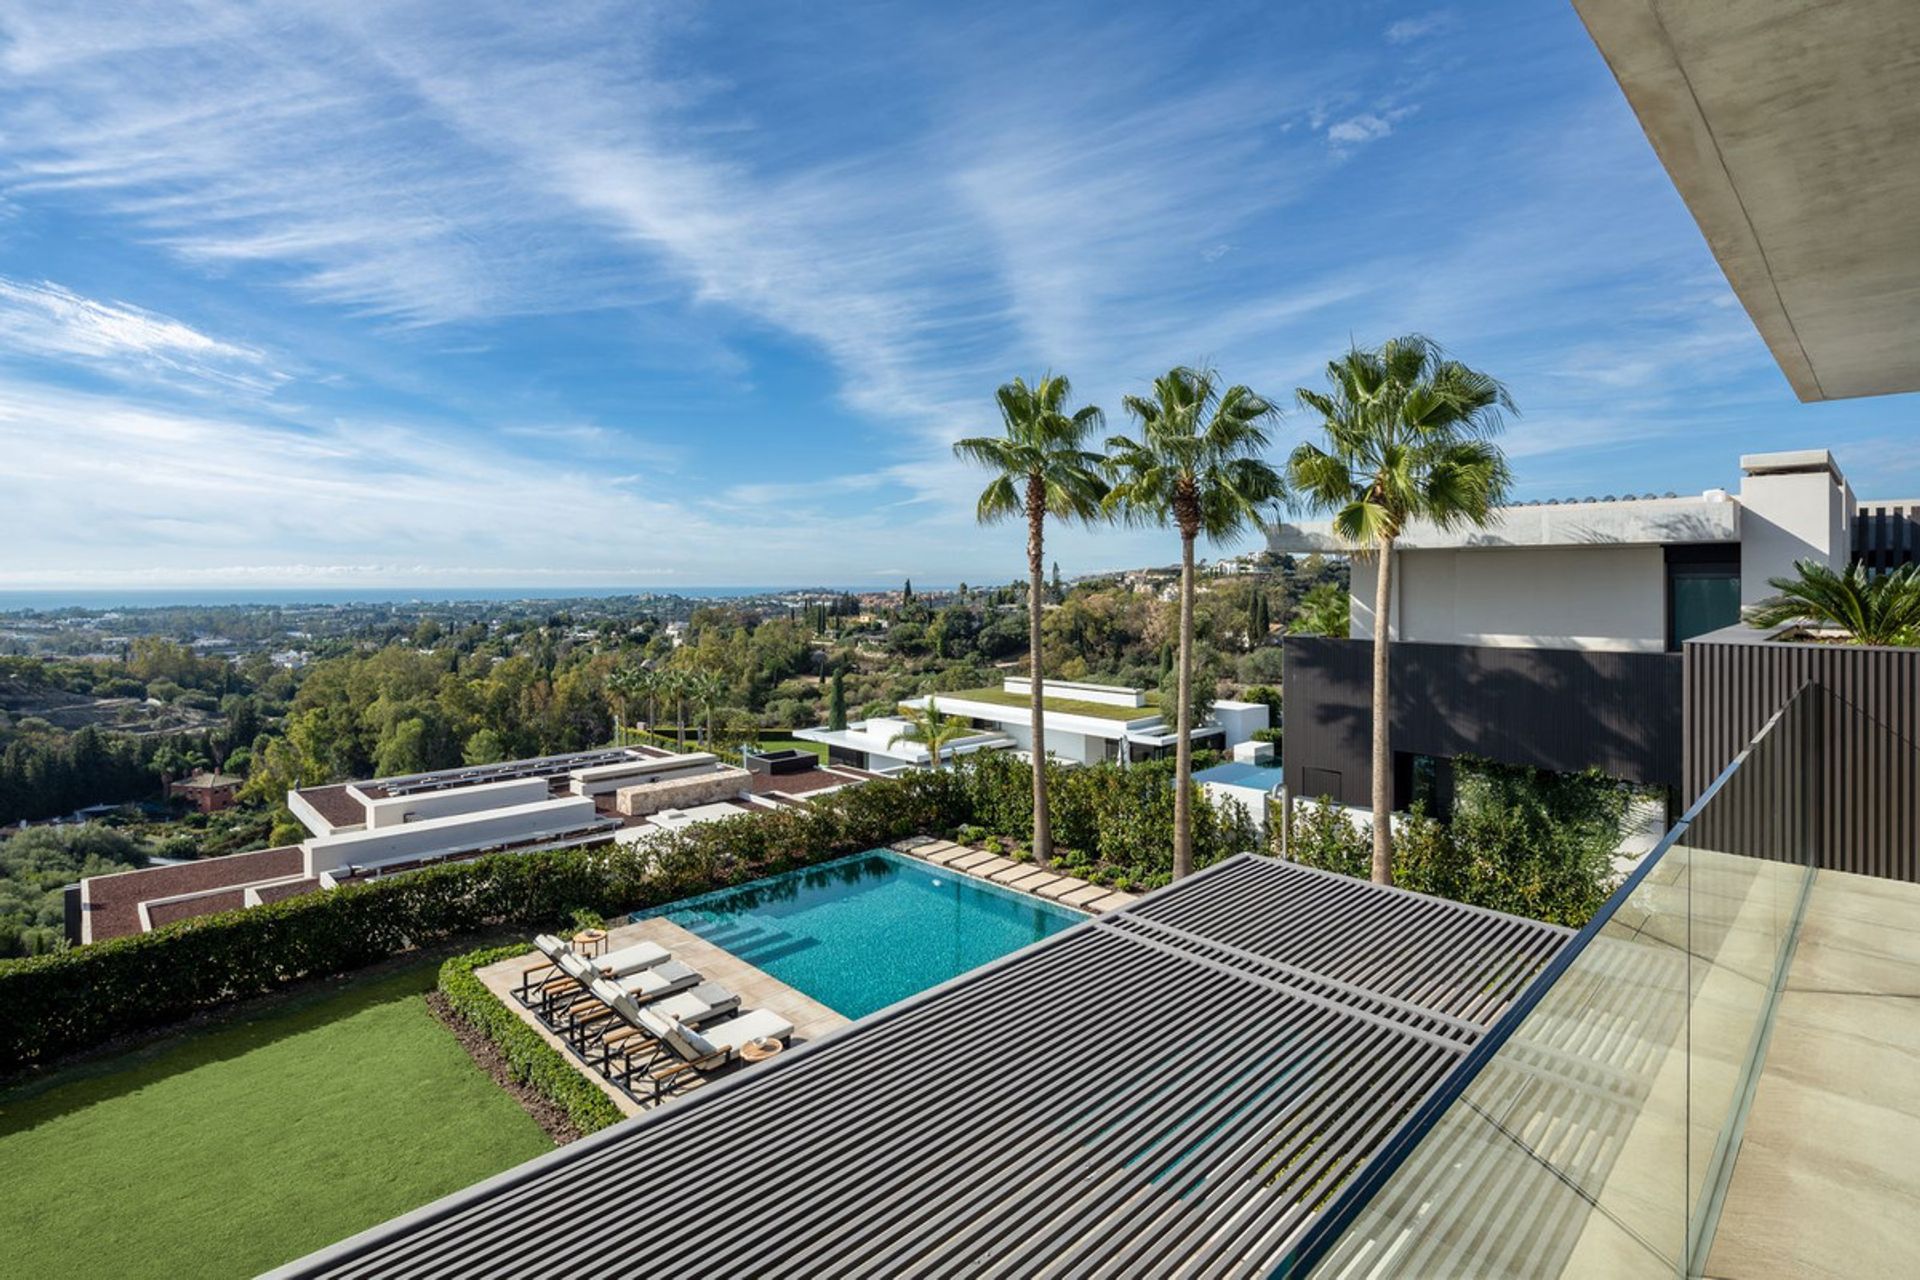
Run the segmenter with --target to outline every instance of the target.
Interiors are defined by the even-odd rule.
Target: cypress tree
[[[832,730],[844,730],[847,726],[844,681],[844,671],[836,670],[832,677],[830,685],[828,720],[828,728]]]

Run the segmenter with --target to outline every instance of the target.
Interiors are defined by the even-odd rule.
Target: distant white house
[[[1047,681],[1043,714],[1044,750],[1054,759],[1079,764],[1138,761],[1164,754],[1176,743],[1176,730],[1165,722],[1148,691],[1136,688],[1065,681]],[[1029,708],[1030,684],[1025,677],[1008,677],[1000,689],[982,689],[930,695],[908,700],[904,705],[922,708],[933,701],[942,713],[969,721],[978,734],[947,746],[942,755],[955,756],[995,749],[1030,751],[1033,747]],[[927,765],[927,753],[923,745],[891,741],[907,724],[895,717],[879,717],[838,730],[819,728],[796,731],[798,737],[826,745],[833,761],[883,773]],[[1215,703],[1212,716],[1190,734],[1196,744],[1223,750],[1251,740],[1254,732],[1268,727],[1268,708],[1263,704],[1224,700]]]

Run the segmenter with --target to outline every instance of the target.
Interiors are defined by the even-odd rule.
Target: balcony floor
[[[1785,1276],[1862,1278],[1912,1275],[1920,1231],[1920,885],[1823,870],[1815,879],[1705,1273],[1716,1280]]]

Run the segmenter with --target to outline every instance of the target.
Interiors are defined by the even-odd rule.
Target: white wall
[[[1046,679],[1042,682],[1045,697],[1056,697],[1128,708],[1144,707],[1148,701],[1145,691],[1129,687]],[[1003,680],[1003,692],[1025,697],[1031,694],[1031,681],[1024,677],[1008,677]]]
[[[466,852],[583,829],[596,821],[594,803],[591,798],[569,796],[475,814],[462,814],[307,841],[303,846],[308,877],[350,865],[365,866]]]
[[[533,803],[548,798],[549,786],[544,778],[535,777],[367,800],[368,829],[377,830],[400,826],[404,823],[485,811]]]
[[[717,755],[705,752],[691,752],[680,755],[636,760],[574,770],[568,773],[570,794],[582,796],[594,796],[614,793],[625,787],[642,784],[660,777],[691,769],[710,770],[718,761]]]
[[[1560,546],[1398,552],[1394,564],[1392,636],[1395,640],[1470,645],[1662,652],[1666,642],[1666,584],[1664,551],[1658,546]],[[1371,638],[1377,561],[1357,558],[1352,567],[1352,636]]]
[[[1851,530],[1855,504],[1851,491],[1822,450],[1798,454],[1755,455],[1742,459],[1744,474],[1739,497],[1741,508],[1741,602],[1745,607],[1776,594],[1768,579],[1791,575],[1796,560],[1813,559],[1835,568],[1843,568],[1851,558]]]
[[[286,795],[286,803],[290,812],[316,836],[329,836],[340,830],[358,830],[360,823],[350,827],[337,827],[301,796],[298,789],[289,789]]]
[[[1225,731],[1224,747],[1229,748],[1251,741],[1254,732],[1271,727],[1269,709],[1264,703],[1250,703],[1231,700],[1216,700],[1213,709],[1213,717]]]

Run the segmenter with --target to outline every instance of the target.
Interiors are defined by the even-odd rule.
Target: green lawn
[[[757,742],[757,749],[767,751],[795,749],[808,751],[818,756],[823,763],[828,759],[828,749],[825,744],[786,736],[762,735]]]
[[[1044,696],[1043,705],[1049,711],[1123,722],[1147,718],[1160,714],[1155,706],[1131,708],[1077,699]],[[990,687],[934,694],[936,701],[967,700],[1009,707],[1027,708],[1030,704],[1028,695],[1008,692],[1003,688]]]
[[[174,1038],[110,1062],[85,1066],[0,1095],[0,1168],[7,1172],[0,1222],[7,1274],[27,1276],[113,1275],[188,1278],[254,1275],[553,1148],[539,1127],[475,1065],[423,1004],[438,965],[427,963],[302,997],[247,1018]]]

